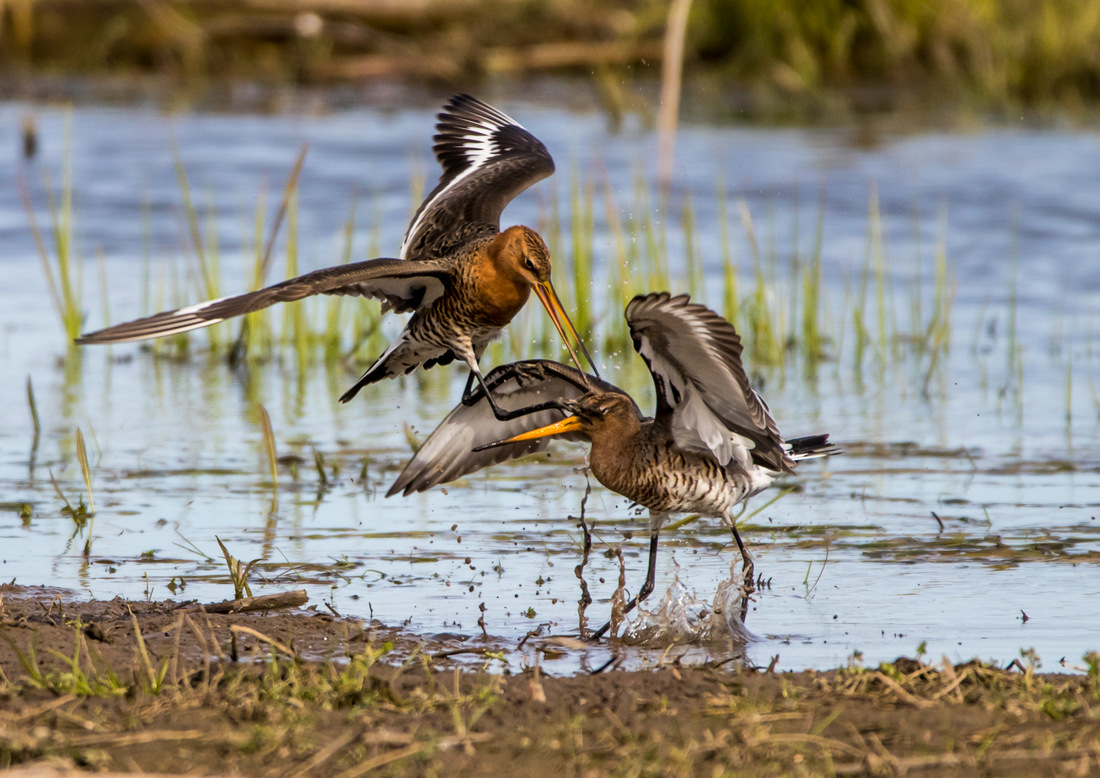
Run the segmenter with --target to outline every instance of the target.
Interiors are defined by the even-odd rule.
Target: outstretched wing
[[[778,471],[791,471],[793,462],[786,453],[776,424],[766,404],[752,388],[741,361],[742,347],[740,338],[729,322],[705,306],[692,303],[687,295],[672,297],[666,292],[635,297],[628,305],[625,314],[635,346],[652,373],[658,400],[657,421],[669,423],[677,444],[684,448],[710,451],[725,465],[736,457],[745,467],[754,462]]]
[[[461,403],[452,410],[427,439],[406,466],[387,494],[419,492],[450,481],[487,466],[545,450],[551,439],[545,438],[500,446],[475,453],[474,448],[545,426],[567,416],[564,411],[551,408],[506,421],[496,419],[480,387],[469,405]],[[573,400],[590,391],[621,391],[612,385],[567,365],[548,360],[529,360],[496,367],[484,378],[497,403],[506,411],[534,406],[553,400]],[[575,440],[585,439],[578,434],[557,437]]]
[[[554,172],[554,163],[545,145],[511,118],[489,105],[466,94],[459,94],[448,101],[439,115],[433,150],[444,171],[438,184],[417,210],[405,235],[400,254],[402,259],[421,260],[446,255],[452,249],[477,234],[491,234],[499,231],[500,216],[505,206],[520,192]]]
[[[440,263],[409,263],[394,259],[375,259],[315,271],[254,292],[203,302],[176,310],[164,312],[83,335],[77,339],[78,343],[117,343],[161,337],[211,325],[224,320],[263,309],[277,303],[295,301],[316,294],[361,296],[380,299],[398,312],[406,312],[432,302],[443,293],[449,275]]]

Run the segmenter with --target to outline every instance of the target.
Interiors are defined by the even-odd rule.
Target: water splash
[[[675,580],[654,610],[647,610],[639,606],[638,615],[626,625],[620,639],[628,645],[654,647],[691,643],[706,645],[716,644],[741,646],[759,640],[744,624],[747,603],[742,586],[742,577],[739,573],[740,558],[731,563],[729,578],[720,582],[713,596],[709,601],[700,597],[680,581],[678,564]]]

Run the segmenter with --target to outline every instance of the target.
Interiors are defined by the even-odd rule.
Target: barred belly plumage
[[[687,472],[658,473],[661,482],[659,491],[663,493],[660,506],[653,506],[658,510],[671,513],[686,512],[698,512],[707,515],[726,515],[740,499],[739,489],[732,479],[717,477],[711,473]]]
[[[455,314],[455,305],[449,300],[441,300],[434,305],[411,330],[414,338],[424,343],[441,348],[454,349],[465,341],[467,334],[465,330],[466,322]]]
[[[650,510],[662,513],[698,512],[708,516],[728,516],[732,510],[746,495],[748,482],[743,473],[736,474],[723,467],[714,459],[675,450],[670,446],[658,444],[654,446],[638,445],[638,451],[648,456],[601,457],[596,455],[591,458],[594,475],[606,486],[617,491]]]

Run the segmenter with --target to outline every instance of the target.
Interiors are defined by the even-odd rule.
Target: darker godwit
[[[696,513],[719,518],[730,527],[743,557],[745,590],[753,591],[753,561],[736,529],[734,508],[772,483],[781,474],[793,472],[797,461],[839,453],[824,435],[783,440],[765,402],[752,388],[741,361],[742,343],[732,324],[707,308],[690,302],[688,297],[660,293],[634,297],[624,312],[636,349],[648,366],[656,386],[657,406],[654,418],[645,418],[632,398],[620,389],[557,362],[533,361],[498,367],[486,379],[499,399],[515,409],[527,404],[534,412],[497,423],[480,400],[454,409],[409,462],[389,493],[419,491],[489,465],[546,448],[548,436],[563,435],[590,441],[589,467],[601,484],[649,510],[651,535],[647,577],[637,596],[626,607],[627,612],[653,591],[659,531],[671,513]],[[600,638],[610,624],[593,635]]]
[[[542,143],[508,116],[469,95],[458,95],[447,102],[438,117],[433,151],[444,171],[439,182],[416,212],[404,238],[399,259],[381,258],[318,270],[257,291],[188,306],[82,335],[77,343],[115,343],[155,338],[202,327],[274,305],[318,294],[361,296],[381,299],[383,311],[414,312],[401,334],[340,399],[347,403],[362,387],[384,379],[460,359],[472,370],[466,396],[475,377],[484,385],[479,363],[484,350],[525,304],[532,289],[541,301],[579,368],[579,361],[566,333],[572,334],[591,365],[591,359],[553,289],[549,251],[540,236],[527,226],[499,229],[501,211],[516,195],[553,172],[555,163]],[[496,415],[504,415],[490,394],[488,401]]]

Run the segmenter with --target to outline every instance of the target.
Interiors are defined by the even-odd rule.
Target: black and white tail
[[[455,360],[455,354],[448,348],[416,338],[406,328],[401,334],[387,349],[364,373],[355,384],[339,398],[340,402],[347,403],[364,387],[382,380],[410,374],[419,367],[426,369],[439,365],[446,365]]]
[[[790,459],[797,462],[806,459],[825,457],[840,454],[842,450],[828,440],[829,434],[821,434],[789,439],[784,442],[784,448]]]

